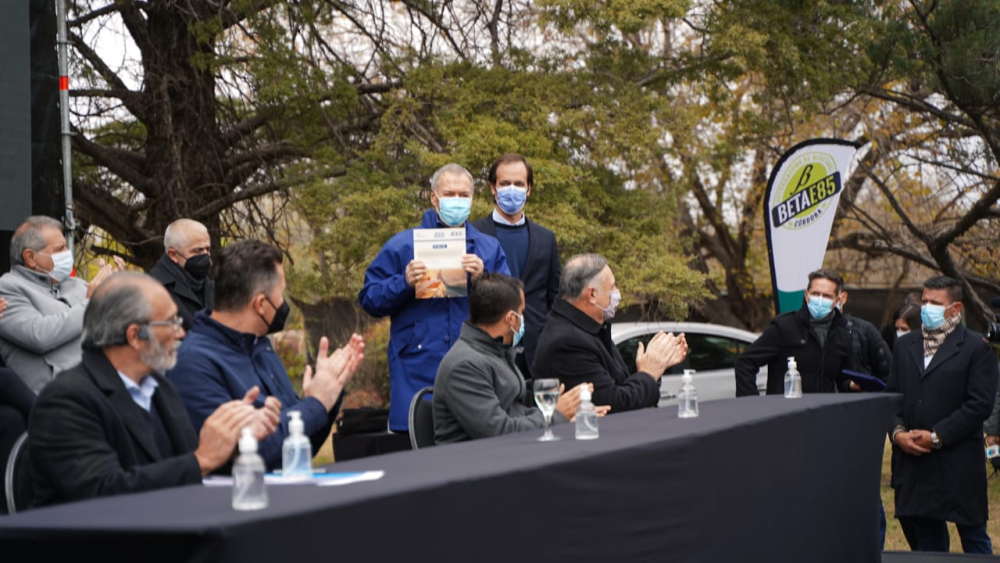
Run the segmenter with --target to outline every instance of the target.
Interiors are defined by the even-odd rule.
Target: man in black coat
[[[517,356],[516,362],[526,379],[531,379],[530,367],[534,359],[538,338],[545,324],[548,313],[558,296],[561,267],[555,236],[549,229],[526,219],[524,207],[533,187],[533,170],[527,160],[519,154],[505,154],[494,162],[489,171],[488,180],[496,205],[491,216],[484,217],[472,223],[477,230],[498,239],[506,256],[511,275],[523,281],[526,304],[525,314],[526,326],[523,341],[523,353]]]
[[[175,364],[177,345],[184,334],[175,305],[161,285],[144,274],[126,273],[114,275],[95,292],[85,313],[82,363],[58,375],[37,397],[29,423],[29,452],[37,506],[199,483],[204,475],[228,462],[233,453],[242,427],[251,426],[259,440],[273,433],[281,406],[275,400],[258,410],[251,405],[259,390],[255,388],[241,401],[232,401],[221,406],[205,423],[199,436],[195,434],[176,388],[160,374]]]
[[[613,413],[656,406],[660,397],[659,380],[666,369],[682,362],[688,353],[684,334],[677,336],[661,332],[654,336],[645,347],[640,343],[636,358],[637,373],[630,373],[611,337],[609,320],[614,316],[620,297],[615,278],[604,257],[594,254],[573,256],[567,263],[560,279],[560,297],[553,306],[539,340],[532,371],[535,378],[558,378],[568,390],[588,381],[594,387],[592,400],[595,405],[608,405]]]
[[[894,347],[893,363],[886,392],[902,393],[903,399],[894,417],[890,437],[893,444],[891,484],[895,492],[896,513],[911,549],[922,551],[949,551],[949,537],[945,521],[955,522],[965,553],[992,553],[992,545],[986,530],[988,515],[987,485],[983,445],[983,424],[992,411],[998,376],[996,357],[980,335],[961,326],[962,288],[956,280],[942,276],[929,279],[924,285],[921,311],[922,329],[901,336]]]
[[[803,393],[847,391],[853,385],[842,373],[843,368],[850,368],[851,339],[843,316],[833,305],[839,300],[843,286],[843,279],[832,270],[822,269],[810,273],[804,302],[798,311],[778,315],[755,342],[746,348],[735,364],[736,396],[760,395],[755,381],[760,367],[766,365],[768,369],[766,394],[784,394],[784,376],[787,370],[787,359],[794,356],[801,379]]]
[[[891,363],[891,350],[876,326],[868,321],[843,312],[849,297],[849,291],[843,290],[837,308],[843,314],[848,331],[851,337],[851,351],[849,369],[877,377],[883,381],[888,379]]]
[[[149,272],[151,276],[164,285],[177,305],[179,313],[183,320],[183,328],[188,332],[191,328],[195,313],[205,309],[211,310],[213,305],[214,283],[209,274],[211,264],[210,253],[211,247],[210,236],[206,227],[197,221],[186,219],[179,219],[170,224],[165,231],[164,240],[165,253]]]

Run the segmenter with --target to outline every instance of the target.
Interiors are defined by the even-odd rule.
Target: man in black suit
[[[569,390],[582,383],[593,383],[593,404],[609,406],[614,413],[656,406],[660,398],[660,379],[667,369],[683,361],[687,353],[686,339],[683,334],[677,336],[660,332],[644,347],[640,342],[636,356],[637,373],[630,372],[612,338],[609,321],[614,315],[621,298],[615,277],[604,257],[594,254],[573,256],[567,262],[560,281],[560,297],[553,306],[539,340],[533,368],[536,377],[557,378]]]
[[[895,493],[896,514],[912,550],[919,551],[949,551],[949,537],[945,521],[955,522],[965,553],[992,553],[991,541],[986,531],[988,515],[987,485],[983,446],[983,423],[991,414],[998,378],[996,358],[980,334],[971,331],[960,325],[963,291],[958,281],[942,276],[925,281],[921,304],[922,329],[901,335],[894,348],[893,361],[886,392],[902,393],[903,399],[894,418],[890,433],[892,444],[892,483]]]
[[[210,255],[211,245],[209,232],[202,223],[189,219],[178,219],[168,226],[164,235],[164,254],[149,272],[151,276],[164,285],[177,305],[179,314],[183,320],[183,327],[186,332],[191,329],[195,313],[202,310],[211,310],[213,306],[214,290],[214,283],[209,275],[211,263]]]
[[[184,335],[176,306],[163,286],[145,274],[123,273],[112,276],[93,294],[84,317],[83,355],[81,364],[58,375],[41,393],[34,405],[28,428],[31,465],[37,506],[198,483],[203,476],[225,464],[231,458],[242,427],[251,426],[259,440],[274,432],[280,406],[275,399],[258,410],[251,405],[259,390],[252,388],[243,401],[231,401],[221,406],[206,422],[199,436],[194,432],[177,390],[161,373],[174,366],[179,341]]]
[[[526,379],[531,379],[530,367],[534,359],[538,338],[545,324],[547,316],[558,295],[561,267],[555,236],[549,229],[526,219],[524,207],[533,187],[533,170],[527,160],[519,154],[504,154],[493,163],[488,174],[488,180],[496,205],[492,215],[477,220],[471,224],[481,232],[497,238],[506,256],[511,275],[523,281],[525,296],[525,333],[523,339],[523,352],[516,357],[516,362]]]

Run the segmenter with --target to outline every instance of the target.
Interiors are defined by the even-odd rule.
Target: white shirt
[[[148,375],[144,377],[141,383],[137,385],[134,381],[119,371],[118,374],[135,403],[147,412],[150,412],[152,398],[158,386],[156,379]]]
[[[512,223],[503,217],[496,208],[494,208],[492,216],[493,221],[504,225],[513,226],[519,226],[525,224],[526,220],[526,215],[522,212],[520,220],[516,222]]]

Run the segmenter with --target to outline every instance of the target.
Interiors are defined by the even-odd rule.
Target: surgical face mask
[[[923,325],[928,329],[935,329],[940,327],[945,321],[945,314],[946,306],[929,304],[926,304],[921,306],[921,320]]]
[[[497,203],[501,210],[508,215],[512,215],[521,211],[526,203],[527,193],[527,189],[511,186],[500,188],[497,189]]]
[[[206,278],[208,276],[211,264],[210,255],[208,254],[198,254],[187,259],[184,266],[184,270],[188,272],[194,279],[199,280]]]
[[[910,331],[897,329],[896,331],[896,335],[897,339],[908,333]]]
[[[513,311],[512,312],[518,317],[519,321],[519,329],[515,332],[512,327],[510,327],[514,335],[512,346],[517,347],[521,341],[524,335],[525,327],[524,316]]]
[[[463,225],[470,215],[472,199],[463,197],[441,197],[439,200],[439,215],[442,221],[449,226],[456,227]]]
[[[50,277],[57,282],[65,281],[71,274],[73,269],[74,263],[72,252],[68,249],[61,252],[49,255],[53,262],[53,267],[51,271],[47,272]]]
[[[273,334],[282,331],[290,311],[290,307],[287,300],[284,301],[280,307],[275,307],[272,301],[265,296],[265,298],[270,305],[275,308],[275,314],[271,321],[269,322],[266,334]],[[261,315],[262,320],[267,322],[265,318]]]
[[[609,292],[610,298],[608,306],[603,309],[603,313],[605,321],[612,319],[616,312],[617,306],[620,304],[621,298],[620,290],[616,288]],[[604,290],[599,288],[594,288],[600,291],[604,292]]]
[[[812,317],[817,320],[822,319],[829,315],[831,313],[833,306],[833,300],[827,298],[816,296],[809,296],[808,309]]]

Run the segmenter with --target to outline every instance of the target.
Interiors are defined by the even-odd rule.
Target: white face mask
[[[71,274],[74,266],[74,259],[71,251],[67,249],[61,252],[49,255],[53,262],[53,267],[51,271],[47,272],[50,277],[57,282],[65,281]]]
[[[897,339],[904,335],[908,333],[910,331],[897,329],[896,332]]]

